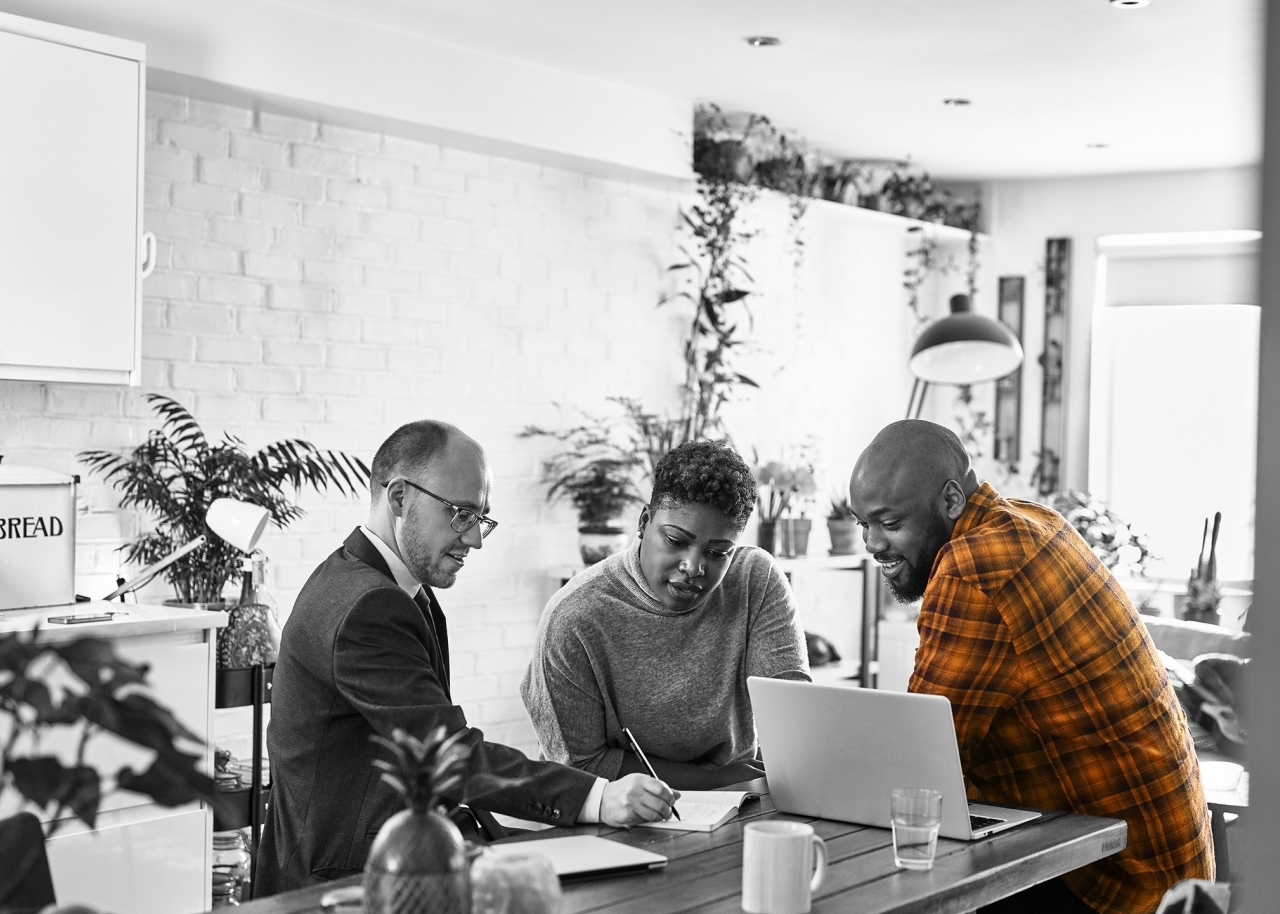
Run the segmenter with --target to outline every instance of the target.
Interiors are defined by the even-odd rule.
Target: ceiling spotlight
[[[781,42],[779,38],[771,36],[747,36],[744,40],[753,47],[770,47],[779,45]]]
[[[1096,150],[1101,150],[1110,148],[1108,143],[1089,143],[1085,145],[1087,149]]]
[[[971,100],[966,98],[947,98],[942,101],[944,105],[952,107],[962,107],[971,105]]]
[[[1135,9],[1149,6],[1150,0],[1110,0],[1110,3],[1113,7],[1125,9]]]

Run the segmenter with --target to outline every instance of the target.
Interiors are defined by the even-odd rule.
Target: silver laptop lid
[[[969,814],[950,703],[945,697],[749,677],[748,686],[772,799],[779,811],[889,828],[891,790],[901,787],[920,787],[938,790],[943,796],[940,835],[963,840],[971,836]]]

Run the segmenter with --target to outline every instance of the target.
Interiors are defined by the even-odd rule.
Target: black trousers
[[[1087,905],[1067,887],[1066,883],[1059,877],[1033,886],[1021,892],[979,909],[978,914],[1097,914],[1095,909]]]

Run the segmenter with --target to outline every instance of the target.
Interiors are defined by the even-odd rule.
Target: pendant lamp
[[[968,295],[956,294],[950,300],[950,315],[932,323],[917,337],[907,367],[916,380],[907,416],[918,415],[924,399],[924,390],[929,383],[969,384],[1001,378],[1018,369],[1024,358],[1023,349],[1017,337],[1010,328],[995,319],[972,313]]]

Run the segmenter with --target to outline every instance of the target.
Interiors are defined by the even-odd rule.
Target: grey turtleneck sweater
[[[754,758],[758,747],[746,680],[749,675],[804,680],[810,679],[804,639],[790,586],[769,554],[753,546],[737,546],[723,584],[688,611],[666,610],[647,585],[640,568],[638,543],[573,577],[549,602],[541,619],[533,658],[520,689],[545,757],[612,780],[618,776],[626,743],[622,728],[628,726],[646,753],[675,761],[722,766]]]

